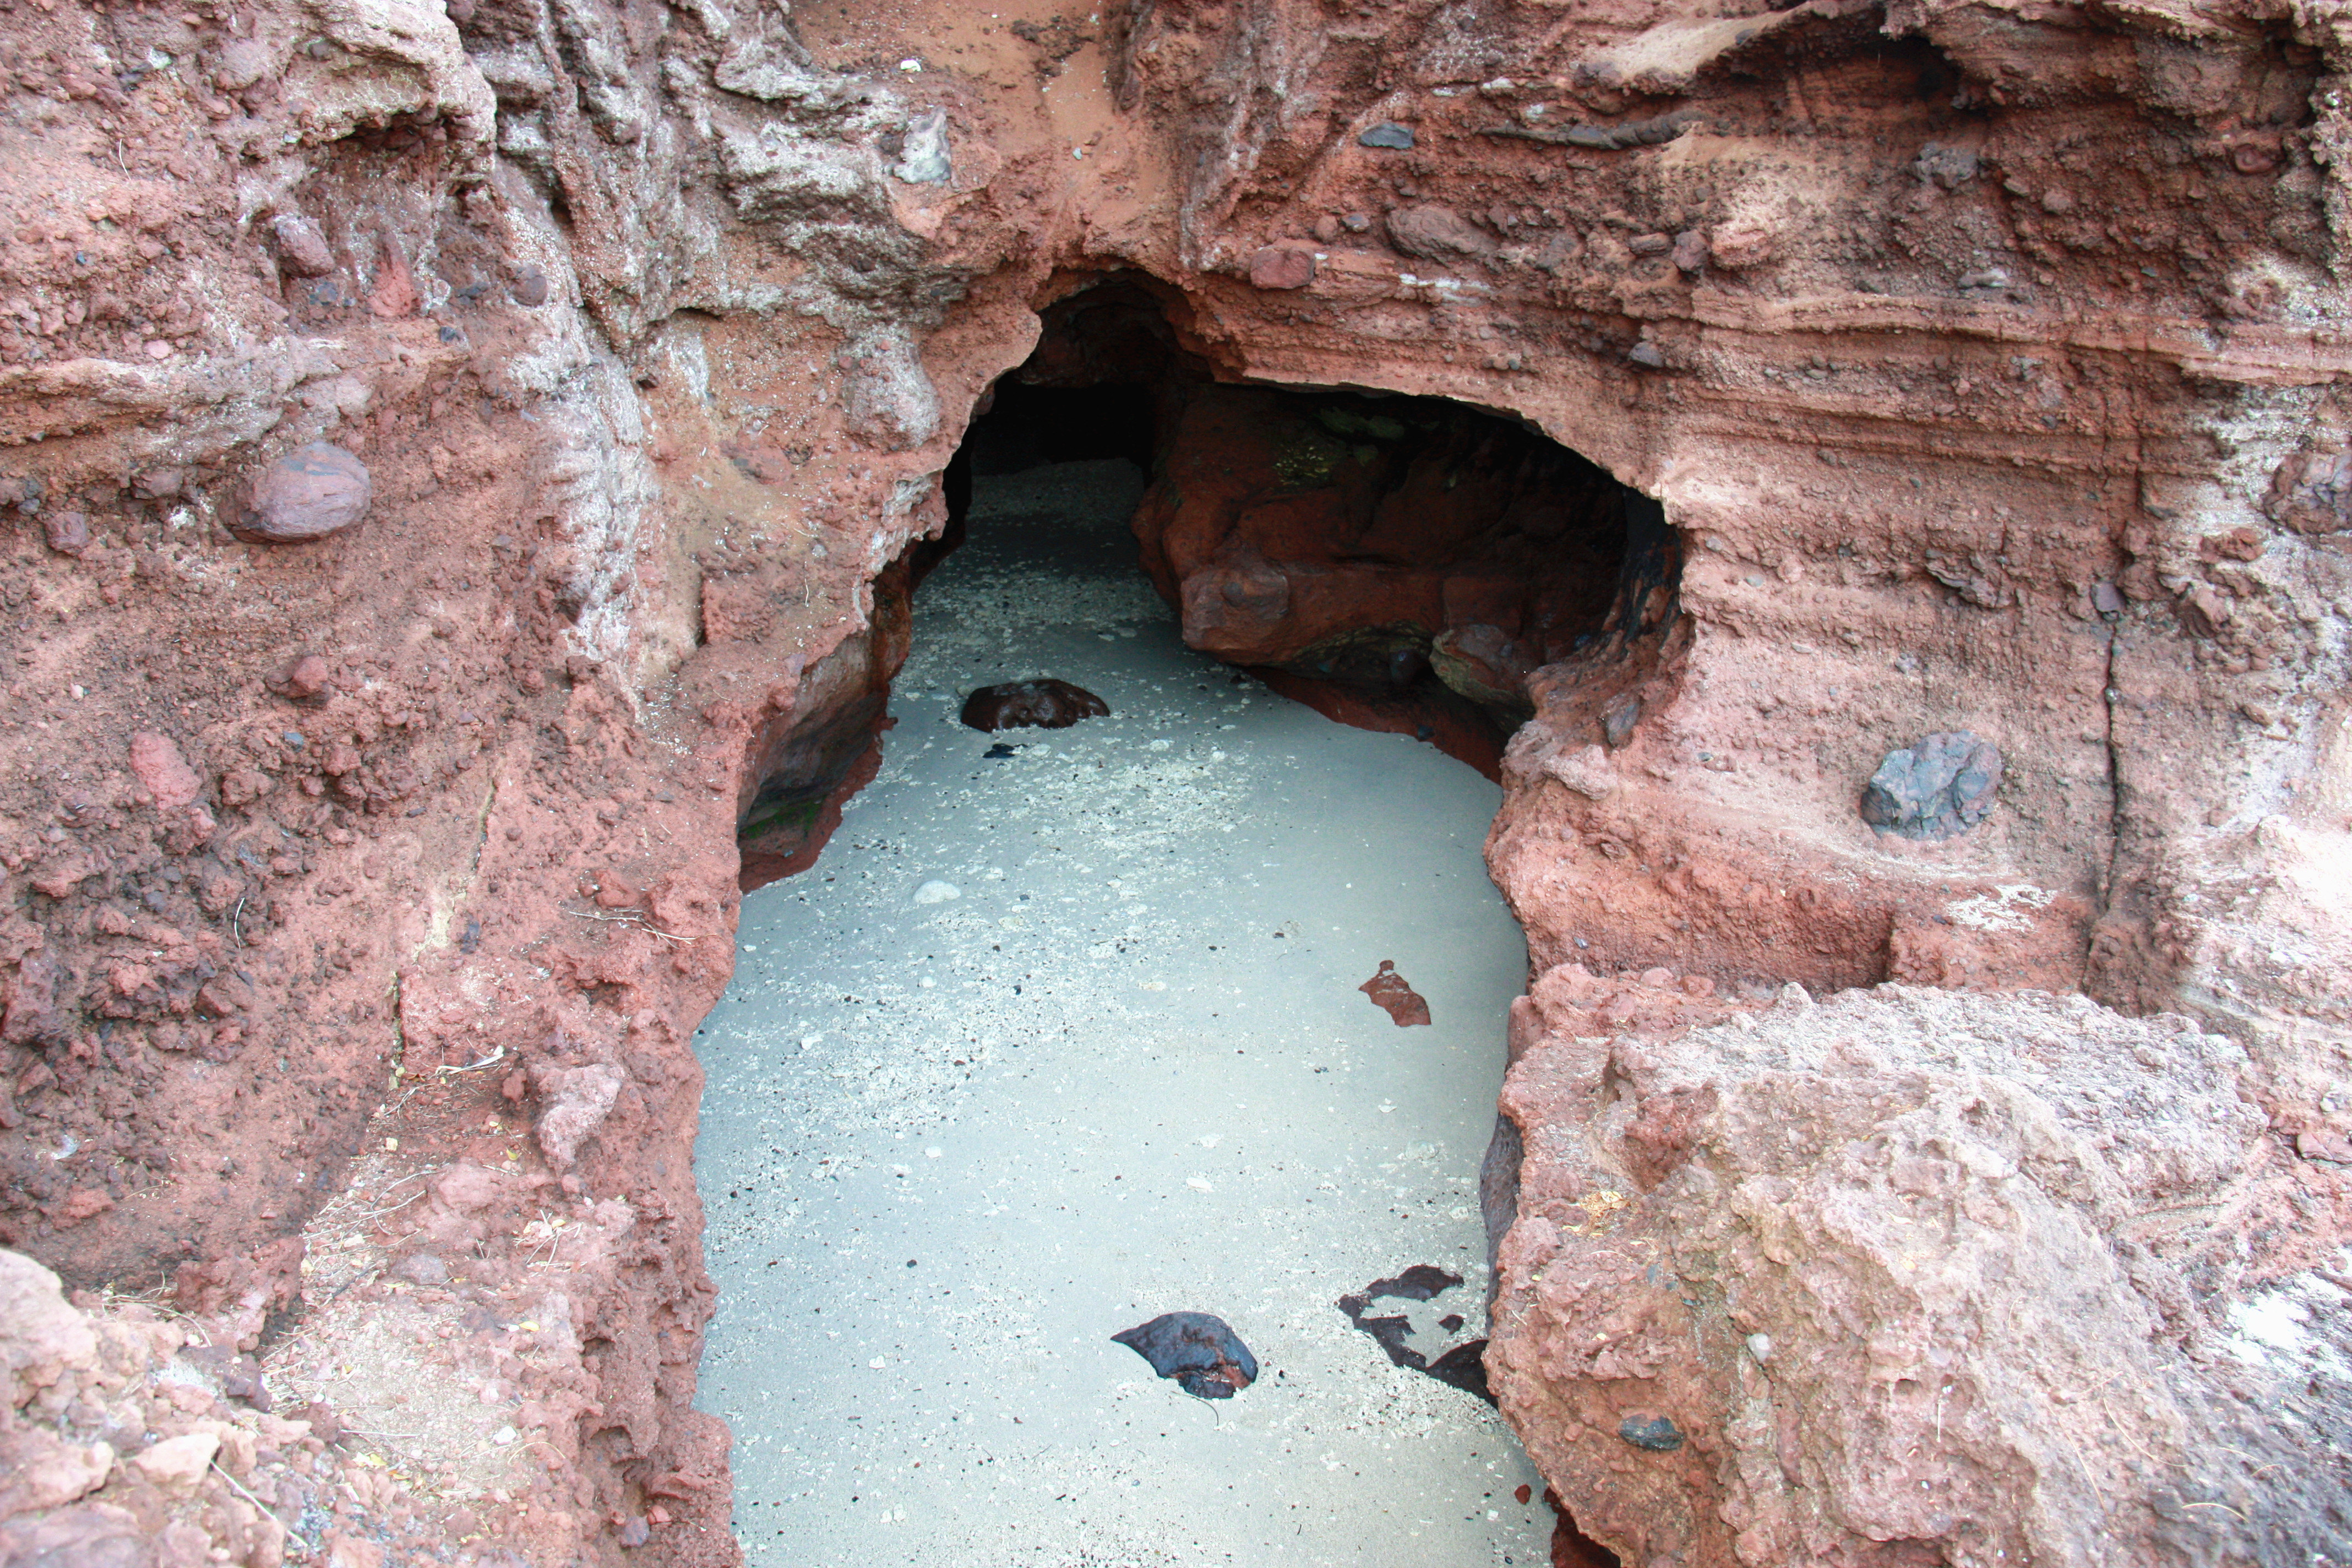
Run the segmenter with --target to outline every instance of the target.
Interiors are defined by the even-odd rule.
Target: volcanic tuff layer
[[[162,7],[17,0],[0,30],[0,497],[12,506],[0,927],[0,1237],[86,1287],[165,1285],[199,1315],[291,1309],[315,1292],[321,1206],[353,1179],[431,1184],[454,1286],[334,1276],[353,1290],[443,1295],[450,1327],[539,1301],[513,1426],[534,1470],[478,1559],[728,1561],[725,1433],[688,1407],[706,1300],[689,1150],[699,1078],[687,1041],[730,974],[741,823],[795,757],[771,816],[820,831],[904,650],[903,551],[945,521],[936,479],[986,387],[1031,354],[1040,310],[1117,272],[1155,279],[1182,349],[1224,378],[1433,395],[1512,413],[1658,502],[1684,563],[1643,658],[1570,655],[1529,671],[1489,858],[1553,990],[1570,963],[1601,976],[1583,1037],[1710,1019],[1739,985],[2077,988],[2129,1014],[2183,1013],[2243,1052],[2212,1101],[2253,1186],[2228,1261],[2158,1303],[2173,1328],[2324,1295],[2346,1215],[2347,973],[2346,347],[2338,260],[2347,33],[2334,12],[2251,4],[1561,6],[1548,0],[1132,0],[1095,10],[830,0],[794,16],[734,0],[277,0]],[[1497,1386],[1570,1500],[1594,1455],[1639,1460],[1657,1510],[1597,1521],[1629,1552],[1668,1550],[1654,1523],[1733,1498],[1749,1521],[1685,1532],[1685,1562],[1769,1561],[1744,1531],[1823,1529],[1859,1561],[1970,1561],[1976,1542],[2088,1518],[2104,1448],[1941,1515],[1834,1514],[1864,1463],[1801,1420],[1763,1449],[1726,1405],[1675,1405],[1679,1450],[1579,1436],[1561,1411],[1654,1374],[1633,1361]],[[1937,844],[1878,838],[1855,806],[1888,752],[1957,730],[1997,744],[2006,770],[1990,817]],[[2316,1529],[2284,1493],[2205,1496],[2196,1467],[2141,1488],[2151,1552],[2188,1562]],[[318,440],[365,465],[365,518],[305,544],[233,534],[273,464]],[[1765,1155],[1693,1120],[1674,1189],[1612,1186],[1636,1232],[1680,1215],[1769,1232],[1697,1190],[1696,1172]],[[1571,1170],[1612,1101],[1567,1096],[1514,1112],[1536,1172]],[[1910,1070],[1864,1051],[1837,1068],[1867,1101]],[[1562,1327],[1539,1290],[1509,1368]],[[2117,1101],[2095,1135],[2130,1142],[2157,1110]],[[1869,1234],[1908,1202],[1899,1183],[1860,1196]],[[1873,1346],[1885,1297],[1863,1296],[1841,1331]],[[2117,1236],[2101,1187],[2073,1236]],[[2056,1415],[2001,1451],[2055,1453]],[[1706,1079],[1706,1043],[1659,1047]]]

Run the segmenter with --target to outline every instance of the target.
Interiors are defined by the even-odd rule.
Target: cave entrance
[[[1205,354],[1187,346],[1181,298],[1145,279],[1117,277],[1050,306],[1037,350],[986,398],[945,481],[951,518],[946,536],[919,554],[915,577],[962,539],[962,511],[973,477],[1009,474],[1041,463],[1117,458],[1135,463],[1149,483],[1131,524],[1144,571],[1181,616],[1185,641],[1334,718],[1362,727],[1414,734],[1496,777],[1504,744],[1533,710],[1528,679],[1538,668],[1602,648],[1618,655],[1666,621],[1680,565],[1675,540],[1656,502],[1520,421],[1448,400],[1347,387],[1299,388],[1219,379]]]
[[[889,699],[898,725],[814,863],[744,900],[736,980],[697,1042],[709,1075],[697,1159],[719,1304],[706,1345],[699,1402],[735,1429],[736,1531],[752,1563],[1064,1561],[1545,1563],[1557,1528],[1535,1471],[1493,1409],[1462,1386],[1483,1321],[1488,1247],[1481,1190],[1509,1004],[1525,984],[1526,945],[1480,858],[1497,787],[1439,751],[1497,747],[1525,686],[1461,684],[1444,661],[1476,626],[1538,652],[1604,637],[1627,577],[1624,509],[1574,547],[1601,584],[1550,586],[1538,562],[1447,625],[1448,578],[1498,584],[1523,538],[1577,527],[1538,516],[1529,474],[1590,468],[1492,416],[1415,400],[1221,385],[1186,356],[1163,315],[1122,302],[1082,332],[1065,316],[975,424],[955,468],[952,548],[915,552],[893,569],[904,658]],[[1192,1401],[1111,1336],[1172,1310],[1215,1313],[1255,1352],[1257,1383],[1218,1404]],[[957,717],[972,688],[1045,675],[1087,687],[1111,709],[1067,729],[974,731]],[[1406,539],[1397,494],[1419,496],[1472,548],[1433,551]],[[1313,635],[1284,634],[1267,578],[1281,576]],[[1498,516],[1464,524],[1464,491],[1502,497]],[[1360,721],[1337,726],[1267,684]],[[1391,1360],[1396,1352],[1455,1373],[1449,1383]],[[1254,500],[1234,477],[1267,476]]]

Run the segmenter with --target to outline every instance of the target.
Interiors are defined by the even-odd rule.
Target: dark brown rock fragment
[[[1431,1017],[1426,1001],[1396,971],[1392,961],[1383,959],[1375,975],[1358,988],[1388,1013],[1399,1027],[1431,1024]]]
[[[326,237],[314,221],[298,215],[280,215],[273,220],[272,230],[277,241],[281,266],[286,272],[299,278],[320,278],[335,270],[335,258]]]
[[[971,693],[961,711],[961,722],[970,727],[990,732],[1014,727],[1066,728],[1087,717],[1108,717],[1110,710],[1101,698],[1072,684],[1054,678],[983,687]]]
[[[60,554],[79,558],[85,552],[90,542],[91,537],[87,515],[78,510],[52,512],[44,519],[46,537],[49,548]]]
[[[1174,1379],[1184,1391],[1204,1399],[1227,1399],[1256,1380],[1260,1371],[1253,1354],[1225,1321],[1211,1314],[1192,1311],[1170,1312],[1113,1336],[1113,1342],[1126,1345],[1146,1359],[1160,1377]]]
[[[1249,278],[1253,286],[1263,289],[1289,290],[1306,288],[1314,281],[1317,268],[1314,253],[1305,247],[1294,245],[1268,245],[1253,253],[1249,261]]]

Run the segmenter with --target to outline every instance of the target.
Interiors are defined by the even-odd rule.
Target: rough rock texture
[[[10,507],[0,789],[0,1235],[72,1282],[320,1308],[302,1273],[361,1151],[518,1173],[534,1205],[487,1204],[457,1229],[510,1268],[525,1226],[562,1222],[602,1249],[537,1321],[563,1394],[520,1403],[505,1531],[539,1562],[727,1562],[724,1433],[688,1405],[709,1288],[698,1265],[691,1027],[722,987],[751,818],[773,784],[772,868],[807,854],[874,742],[903,631],[907,546],[945,525],[938,477],[987,387],[1029,356],[1046,310],[1114,274],[1150,279],[1175,342],[1212,378],[1444,396],[1525,421],[1655,503],[1682,567],[1645,639],[1518,654],[1455,625],[1445,668],[1534,711],[1494,763],[1507,791],[1489,854],[1538,965],[1773,985],[2078,986],[2128,1013],[2185,1012],[2239,1043],[2235,1082],[2300,1194],[2213,1289],[2245,1291],[2344,1225],[2352,747],[2342,710],[2352,595],[2339,258],[2346,32],[2334,12],[2262,5],[1703,5],[1154,0],[1065,19],[1040,4],[754,6],[740,0],[280,0],[154,7],[38,0],[0,26],[0,497]],[[1963,728],[2000,746],[2008,769],[1987,820],[1943,843],[1881,840],[1854,805],[1888,750]],[[2196,1471],[2170,1506],[2137,1479],[2095,1503],[2104,1447],[2043,1470],[1972,1477],[2002,1530],[2033,1520],[2214,1518],[2294,1500],[2233,1472]],[[294,548],[239,541],[240,508],[273,462],[325,440],[367,467],[367,522]],[[1712,1519],[1737,1412],[1703,1404],[1624,1413],[1676,1423],[1658,1516]],[[2242,1374],[2121,1338],[2116,1356],[2200,1433],[2224,1429]],[[1796,1443],[1772,1519],[1830,1520],[1864,1463]],[[1532,1382],[1503,1395],[1567,1490],[1587,1473]],[[1630,1017],[1722,1005],[1612,977]],[[1529,1141],[1583,1139],[1598,1107],[1570,1097]],[[1735,1527],[1702,1524],[1685,1562],[1738,1551]],[[1900,1215],[1893,1189],[1870,1194],[1856,1235]],[[355,1343],[385,1321],[320,1314]]]
[[[22,1254],[0,1250],[0,1364],[8,1370],[7,1399],[0,1405],[0,1562],[85,1568],[158,1568],[222,1560],[268,1566],[293,1561],[405,1562],[462,1538],[481,1539],[481,1512],[419,1504],[420,1477],[383,1466],[344,1434],[345,1419],[320,1403],[278,1413],[258,1385],[253,1355],[270,1302],[261,1289],[199,1316],[161,1313],[146,1303],[66,1299],[57,1276]]]
[[[1503,1106],[1526,1140],[1516,1222],[1503,1244],[1491,1374],[1505,1406],[1582,1527],[1634,1562],[2063,1563],[2333,1562],[2352,1543],[2340,1503],[2352,1481],[2352,1324],[2338,1236],[2302,1231],[2319,1205],[2240,1087],[2244,1051],[2176,1015],[2128,1020],[2080,996],[1979,995],[1887,986],[1816,1005],[1793,983],[1769,1009],[1662,1034],[1569,1034],[1595,984],[1579,970],[1538,984],[1545,1029],[1512,1069]]]

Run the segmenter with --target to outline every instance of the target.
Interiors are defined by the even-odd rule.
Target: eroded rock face
[[[1234,654],[1420,680],[1514,722],[1489,862],[1526,927],[1551,1009],[1569,964],[1710,984],[1593,983],[1630,1019],[1718,1016],[1734,987],[2040,984],[2224,1029],[2294,1193],[2248,1209],[2246,1258],[2215,1263],[2116,1366],[2155,1405],[2158,1457],[2237,1418],[2227,1358],[2207,1417],[2168,1343],[2242,1297],[2255,1323],[2293,1320],[2257,1275],[2344,1227],[2347,1053],[2346,540],[2337,239],[2345,39],[2320,13],[1801,5],[1763,13],[1359,5],[1108,6],[1092,43],[956,56],[937,7],[350,5],[265,1],[226,13],[17,7],[2,62],[23,140],[0,274],[0,503],[16,510],[0,793],[0,1237],[86,1285],[173,1286],[190,1311],[293,1301],[358,1151],[516,1168],[532,1195],[435,1220],[495,1260],[541,1215],[611,1252],[564,1274],[562,1394],[519,1408],[512,1538],[546,1563],[726,1560],[724,1431],[691,1409],[695,1345],[709,1308],[692,1173],[693,1026],[727,981],[742,826],[771,807],[772,868],[806,853],[876,739],[903,599],[889,568],[945,521],[935,481],[985,388],[1026,362],[1050,384],[1104,385],[1139,354],[1184,354],[1239,407],[1279,384],[1442,397],[1525,421],[1649,503],[1680,572],[1619,574],[1605,606],[1624,634],[1554,647],[1520,560],[1502,562],[1521,620],[1462,597],[1417,524],[1296,552],[1300,510],[1372,492],[1398,442],[1337,431],[1313,486],[1275,469],[1269,428],[1231,429],[1232,477],[1199,457],[1157,499],[1162,589]],[[1647,1405],[1569,1409],[1533,1372],[1501,1394],[1565,1491],[1600,1454],[1640,1464],[1655,1520],[1693,1520],[1685,1563],[1736,1561],[1740,1533],[1943,1527],[1895,1510],[1884,1470],[1750,1439],[1725,1333]],[[2074,1427],[2004,1529],[2074,1550],[2082,1474],[2100,1477],[2121,1540],[2194,1562],[2227,1509],[2301,1530],[2294,1497],[2189,1465],[2169,1500]],[[2003,809],[1937,844],[1882,839],[1854,805],[1889,750],[1959,729],[2000,740]],[[365,465],[369,521],[287,550],[233,541],[256,472],[315,441]],[[2011,1176],[2011,1212],[2078,1241],[2119,1334],[2147,1278],[2105,1205]],[[1882,1403],[1806,1415],[1824,1438],[1885,1440],[1911,1398],[1803,1326],[1822,1376],[1860,1374]],[[1155,279],[1158,321],[1038,342],[1040,310],[1081,311],[1109,273]],[[1990,1223],[1886,1182],[1856,1205],[1839,1267],[1860,1267],[1918,1196],[1963,1228]],[[1991,1428],[1995,1390],[1924,1454],[2043,1455],[2048,1427]],[[1529,1110],[1530,1171],[1568,1158],[1603,1110],[1573,1097]],[[1910,1355],[1917,1303],[1880,1289],[1845,1335]],[[10,1530],[137,1540],[87,1500]],[[1745,1225],[1669,1173],[1657,1190],[1697,1235]],[[1764,1170],[1769,1149],[1692,1110],[1694,1133]],[[1895,1109],[1957,1071],[1923,1059],[1885,1091]],[[1671,1069],[1743,1105],[1744,1084],[1679,1056]],[[1450,528],[1454,491],[1423,485],[1412,511]],[[2116,1184],[2142,1167],[2090,1142]]]
[[[2306,1269],[2334,1248],[2261,1230],[2252,1215],[2292,1213],[2298,1186],[2242,1089],[2244,1051],[2176,1015],[2128,1020],[2078,996],[1965,994],[1889,986],[1815,1005],[1793,984],[1776,1005],[1711,1026],[1595,1038],[1544,1030],[1512,1068],[1503,1106],[1526,1140],[1516,1219],[1501,1247],[1497,1325],[1486,1361],[1503,1405],[1584,1528],[1633,1562],[2197,1562],[2343,1551],[2343,1458],[2314,1447],[2345,1427],[2344,1318],[2296,1317],[2293,1332],[2263,1338],[2258,1303],[2335,1290]]]

